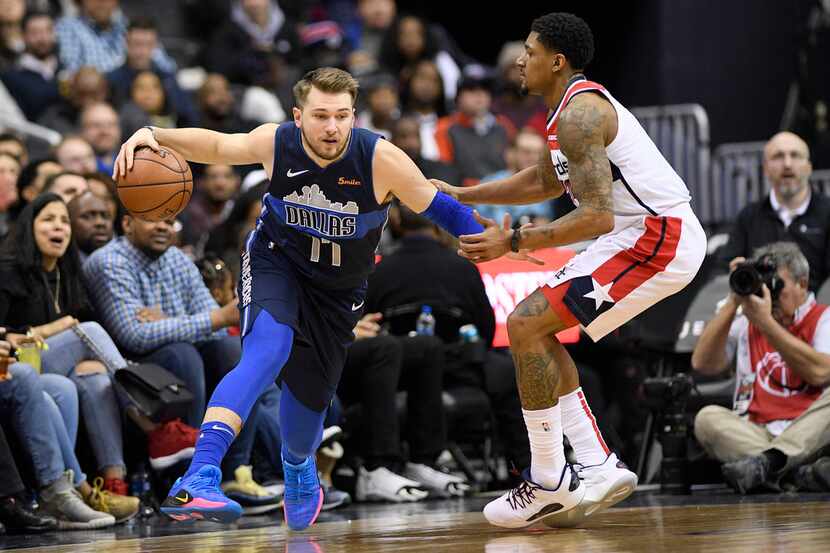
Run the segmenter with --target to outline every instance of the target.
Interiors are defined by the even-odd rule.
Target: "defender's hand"
[[[147,146],[157,152],[161,147],[154,137],[152,131],[146,128],[141,128],[136,131],[121,147],[115,160],[112,177],[117,180],[119,176],[126,176],[127,172],[132,169],[134,161],[134,154],[135,150],[143,146]]]
[[[461,195],[460,191],[464,188],[460,187],[456,187],[438,179],[429,179],[429,182],[438,189],[439,192],[442,192],[450,196],[457,201],[462,202]]]
[[[463,235],[458,238],[460,247],[458,254],[476,263],[480,263],[501,257],[510,251],[510,244],[511,232],[507,232],[492,220],[480,216],[478,212],[474,210],[474,217],[485,229],[482,233],[471,235]]]

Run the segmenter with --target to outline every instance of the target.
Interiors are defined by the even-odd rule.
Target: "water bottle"
[[[417,335],[428,336],[433,336],[435,332],[435,319],[432,313],[432,308],[428,305],[423,305],[421,314],[418,317],[416,323],[416,331]]]
[[[477,328],[474,324],[465,324],[459,328],[459,333],[460,341],[464,343],[472,343],[480,341],[480,337]]]
[[[150,475],[143,464],[140,464],[135,472],[131,475],[129,488],[131,496],[140,498],[139,518],[145,519],[151,517],[155,514],[156,501],[153,493]]]

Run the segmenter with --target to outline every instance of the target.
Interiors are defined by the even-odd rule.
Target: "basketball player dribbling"
[[[597,238],[593,244],[572,259],[545,284],[520,303],[508,318],[508,331],[517,373],[517,381],[532,453],[531,468],[523,473],[524,482],[485,506],[484,515],[494,525],[517,529],[542,521],[551,526],[571,526],[629,496],[638,480],[605,444],[581,390],[574,362],[554,334],[579,323],[595,342],[656,303],[686,286],[696,274],[705,256],[705,234],[689,204],[690,196],[685,184],[659,152],[635,118],[600,85],[586,79],[582,72],[594,54],[593,36],[586,22],[570,13],[551,13],[533,21],[523,55],[517,60],[526,92],[543,96],[550,113],[547,124],[548,150],[539,164],[505,179],[463,189],[433,180],[440,189],[465,203],[527,204],[568,194],[577,207],[574,211],[546,225],[512,230],[476,215],[487,230],[477,235],[460,237],[461,254],[475,262],[483,262],[514,251],[566,245]],[[568,436],[579,465],[570,467],[563,453],[563,433]]]
[[[282,435],[282,460],[285,480],[284,511],[288,527],[302,531],[316,520],[323,502],[314,455],[321,438],[325,414],[339,382],[347,347],[355,339],[352,331],[361,316],[366,292],[366,278],[374,266],[374,255],[392,196],[456,236],[483,232],[483,227],[473,219],[472,210],[436,189],[401,150],[376,134],[353,126],[358,83],[349,73],[335,68],[320,68],[306,74],[294,87],[293,121],[281,124],[265,124],[247,134],[224,134],[202,129],[142,128],[125,142],[116,160],[114,174],[122,175],[132,168],[135,149],[145,145],[157,150],[160,145],[171,147],[190,161],[212,164],[262,164],[271,182],[257,224],[245,242],[238,289],[243,356],[237,366],[223,378],[211,397],[191,464],[184,476],[175,482],[160,510],[176,520],[203,519],[230,523],[241,515],[241,507],[222,493],[220,462],[262,391],[277,378],[281,383],[280,423]]]

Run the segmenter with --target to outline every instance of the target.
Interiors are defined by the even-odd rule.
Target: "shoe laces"
[[[215,491],[219,484],[220,474],[218,473],[212,473],[209,475],[200,472],[196,472],[192,477],[191,487],[193,488],[193,491],[206,489],[212,492]]]
[[[542,487],[526,480],[524,480],[515,488],[511,489],[508,493],[507,502],[513,510],[524,508],[531,504],[535,498],[535,490],[542,489]]]
[[[110,512],[109,507],[109,493],[104,488],[104,479],[100,476],[93,479],[93,487],[91,492],[87,499],[88,499],[87,503],[94,507],[97,510],[108,513]]]

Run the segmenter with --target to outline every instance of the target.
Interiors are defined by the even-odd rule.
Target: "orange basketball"
[[[118,197],[126,209],[136,217],[149,221],[159,221],[175,217],[185,208],[192,194],[193,183],[191,170],[186,160],[171,148],[161,147],[157,153],[148,147],[142,147],[135,151],[133,168],[124,176],[119,176],[116,183]]]

